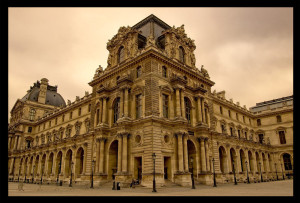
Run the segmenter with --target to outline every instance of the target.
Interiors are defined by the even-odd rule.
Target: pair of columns
[[[127,133],[119,133],[118,136],[118,156],[117,169],[117,173],[121,173],[122,172],[127,173],[127,168],[128,162],[127,158],[128,152],[127,154],[128,144],[128,140],[129,134]]]
[[[197,96],[197,101],[198,115],[197,117],[198,123],[205,122],[206,122],[205,119],[206,119],[204,115],[204,98],[199,96]]]
[[[96,165],[95,172],[98,173],[104,173],[104,146],[106,139],[104,138],[98,138],[96,141]]]
[[[125,87],[121,89],[120,106],[120,118],[124,117],[128,117],[129,116],[128,111],[129,107],[128,109],[129,100],[128,102],[129,98],[129,87]]]
[[[8,144],[8,149],[11,149],[15,150],[19,149],[21,142],[21,137],[20,135],[16,135],[14,138],[14,139],[11,137],[9,137]],[[11,146],[11,142],[13,142],[13,146]]]
[[[185,118],[185,109],[184,98],[184,94],[183,89],[179,88],[177,88],[175,89],[176,93],[175,91],[176,97],[176,117],[181,117]]]
[[[178,144],[178,170],[182,172],[184,171],[187,172],[189,171],[188,164],[188,152],[187,141],[188,139],[187,134],[183,133],[179,133],[177,134]],[[207,138],[202,137],[200,138],[199,139],[199,150],[200,156],[201,172],[205,172],[210,170],[210,166],[208,156],[209,158],[208,151],[208,145]]]
[[[97,124],[95,125],[97,125],[101,123],[107,123],[107,101],[108,97],[106,96],[104,96],[99,99],[100,100],[100,104],[99,115],[96,116],[100,116],[96,119],[99,119]]]

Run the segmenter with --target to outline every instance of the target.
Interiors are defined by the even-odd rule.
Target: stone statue
[[[205,76],[203,77],[208,77],[209,79],[209,75],[206,69],[202,68],[205,66],[201,65],[201,73]]]
[[[147,38],[146,48],[147,47],[151,45],[154,45],[155,44],[155,40],[153,36],[153,35],[150,34]]]
[[[194,68],[195,66],[196,61],[195,56],[193,52],[191,55],[191,63]]]

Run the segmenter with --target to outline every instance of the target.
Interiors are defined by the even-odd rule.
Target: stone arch
[[[283,164],[283,171],[288,171],[293,169],[292,162],[292,158],[291,154],[287,152],[283,152],[280,157],[281,157],[281,161]]]
[[[39,174],[36,173],[38,173],[38,169],[40,156],[38,154],[35,159],[34,166],[34,171],[33,172],[34,176]]]
[[[75,164],[76,162],[75,171],[75,178],[79,178],[80,176],[83,172],[84,156],[84,149],[81,147],[79,147],[76,153],[76,159]]]
[[[117,139],[113,139],[109,145],[108,150],[108,168],[107,172],[108,174],[108,178],[111,179],[113,178],[113,174],[117,172],[117,171],[120,166],[118,166],[118,153],[119,149],[118,144],[119,146],[119,140]]]
[[[70,177],[72,170],[72,160],[73,152],[70,148],[66,153],[65,158],[65,176],[66,178]]]
[[[249,164],[249,168],[250,172],[253,172],[254,170],[254,156],[253,156],[251,151],[249,149],[248,154]]]
[[[56,175],[61,174],[62,164],[63,152],[61,151],[59,151],[56,156],[56,166],[55,173]]]
[[[260,173],[261,169],[259,162],[260,164],[260,158],[258,153],[256,150],[255,154],[257,166],[257,169]]]
[[[32,168],[34,163],[33,162],[33,156],[31,156],[29,163],[29,170],[27,172],[28,174],[26,175],[32,175]]]
[[[49,175],[53,173],[52,169],[53,171],[52,167],[53,168],[54,154],[55,153],[51,152],[48,159],[48,166],[46,174]]]
[[[197,157],[198,159],[197,155],[198,155],[197,149],[196,145],[197,146],[193,140],[189,139],[188,138],[187,143],[188,160],[188,167],[190,172],[192,172],[191,170],[193,167],[193,174],[197,174]],[[191,160],[193,159],[193,165],[191,161]]]
[[[234,169],[236,173],[237,169],[237,156],[236,152],[234,148],[230,148],[230,158],[232,173]]]
[[[246,167],[245,160],[246,162],[246,157],[245,153],[243,149],[240,149],[240,159],[242,172],[245,172],[247,170]]]
[[[225,148],[222,146],[220,146],[219,149],[219,154],[220,166],[220,170],[223,174],[228,173],[228,169],[227,154]]]

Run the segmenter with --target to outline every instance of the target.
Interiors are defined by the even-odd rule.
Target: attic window
[[[118,76],[117,75],[116,80],[119,80],[120,76]]]

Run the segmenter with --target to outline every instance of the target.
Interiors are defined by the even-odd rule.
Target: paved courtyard
[[[24,191],[18,191],[18,183],[8,183],[8,195],[11,196],[293,196],[293,180],[282,180],[284,181],[279,181],[259,183],[253,183],[249,184],[241,183],[234,185],[233,183],[225,184],[218,184],[217,187],[196,184],[196,189],[192,189],[189,187],[174,186],[157,188],[157,193],[152,192],[152,188],[137,187],[135,188],[121,188],[121,190],[112,190],[111,186],[107,185],[100,187],[96,187],[92,189],[85,186],[80,186],[70,187],[66,184],[65,186],[48,185],[26,184],[23,185]]]

